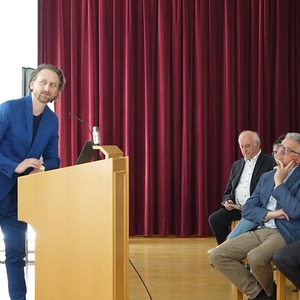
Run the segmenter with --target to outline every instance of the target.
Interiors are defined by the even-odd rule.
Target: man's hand
[[[269,211],[265,216],[263,220],[266,222],[267,221],[271,219],[288,219],[286,220],[290,221],[289,216],[285,213],[283,209],[282,208],[274,211]]]
[[[225,200],[224,206],[226,209],[230,211],[236,209],[241,210],[242,208],[242,206],[234,203],[232,200],[227,200],[226,202]]]
[[[21,174],[26,170],[29,168],[32,168],[37,169],[41,166],[41,162],[37,159],[33,158],[28,158],[24,160],[16,167],[15,172],[16,173]]]
[[[29,174],[34,174],[44,172],[44,168],[43,170],[40,166],[39,168],[36,168],[32,170]]]
[[[284,180],[287,175],[297,164],[293,161],[291,161],[288,165],[284,166],[282,162],[280,160],[276,160],[277,166],[274,167],[274,168],[276,171],[274,177],[275,187],[276,187],[281,184],[282,184]]]

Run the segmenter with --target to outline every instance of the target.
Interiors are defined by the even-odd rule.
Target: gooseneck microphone
[[[100,135],[99,128],[96,126],[93,127],[93,133],[90,129],[86,122],[81,119],[75,115],[73,113],[69,112],[69,115],[73,117],[86,126],[91,135],[94,145],[100,145]]]

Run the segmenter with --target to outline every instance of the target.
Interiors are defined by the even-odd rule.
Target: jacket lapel
[[[30,94],[29,96],[24,99],[25,111],[26,132],[27,136],[27,151],[28,153],[31,146],[32,141],[33,125],[33,120],[32,103],[32,99]]]
[[[259,156],[258,157],[257,161],[254,168],[252,178],[256,178],[258,174],[259,170],[263,163],[264,157],[263,153],[261,152]]]

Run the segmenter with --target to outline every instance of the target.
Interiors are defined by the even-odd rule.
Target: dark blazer
[[[239,182],[245,163],[245,159],[241,158],[233,163],[231,170],[229,179],[223,196],[223,204],[227,200],[232,199],[236,204],[235,190]],[[251,180],[250,187],[250,196],[254,191],[256,186],[262,174],[269,171],[273,169],[274,165],[274,160],[272,156],[264,153],[261,151],[254,168]]]
[[[18,176],[27,174],[33,169],[27,170],[22,174],[16,174],[14,171],[18,164],[27,158],[38,158],[43,157],[44,165],[46,170],[58,168],[60,164],[60,159],[58,155],[58,119],[54,112],[47,106],[44,111],[41,119],[40,124],[33,143],[32,144],[33,124],[33,115],[32,100],[31,95],[23,98],[5,102],[0,105],[0,201],[7,195],[15,184]]]
[[[263,225],[263,219],[269,210],[266,207],[271,194],[277,201],[277,205],[276,209],[282,208],[290,218],[290,222],[285,219],[275,219],[276,226],[284,238],[287,244],[300,240],[300,166],[298,165],[285,183],[278,186],[274,189],[274,176],[275,172],[274,170],[263,174],[252,196],[248,199],[243,207],[242,214],[244,218],[253,222],[259,225]]]

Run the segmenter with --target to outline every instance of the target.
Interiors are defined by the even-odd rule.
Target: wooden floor
[[[129,248],[129,257],[130,261],[138,271],[149,291],[149,295],[141,280],[133,267],[129,263],[129,300],[146,300],[148,299],[159,300],[231,300],[231,285],[223,275],[209,264],[207,250],[215,246],[215,239],[209,238],[131,238]],[[34,264],[29,264],[26,268],[27,279],[28,283],[28,300],[34,300]],[[7,293],[7,284],[4,264],[0,264],[0,300],[9,300]],[[291,286],[290,282],[287,282],[287,300],[297,300],[297,292],[293,292]]]

